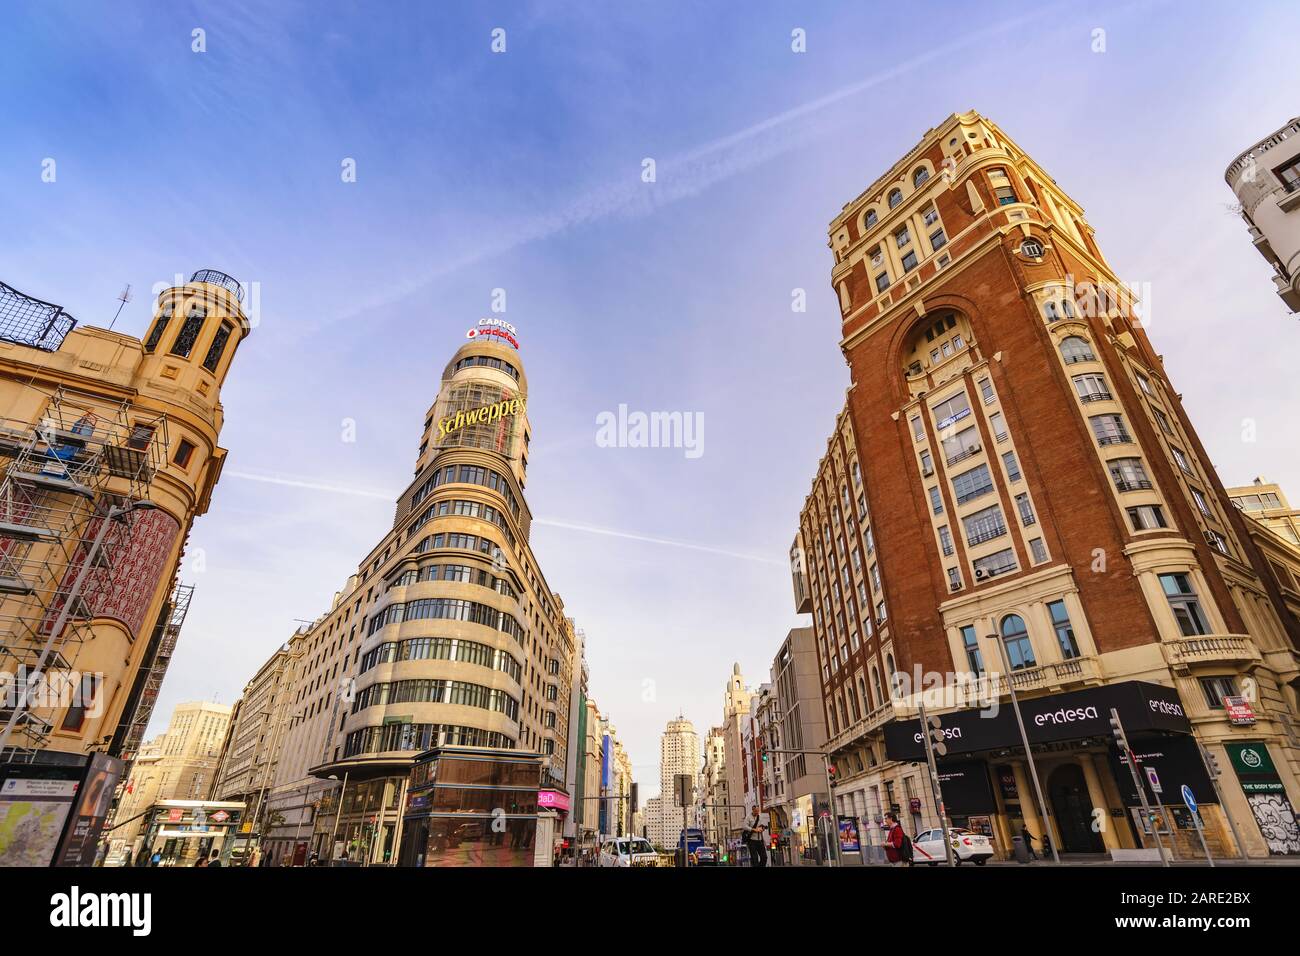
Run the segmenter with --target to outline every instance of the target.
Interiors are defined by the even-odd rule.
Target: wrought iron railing
[[[232,277],[218,270],[204,269],[195,272],[191,277],[190,282],[200,282],[220,286],[232,292],[238,301],[242,302],[243,290],[239,282]]]
[[[33,298],[0,281],[0,340],[32,347],[51,352],[58,350],[67,335],[76,325],[76,320],[58,305]]]

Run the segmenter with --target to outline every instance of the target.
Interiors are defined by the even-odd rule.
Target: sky
[[[261,663],[305,620],[317,618],[391,521],[446,361],[502,289],[530,382],[532,543],[548,581],[586,635],[592,694],[627,746],[644,799],[658,791],[659,733],[680,711],[703,732],[718,721],[732,663],[760,684],[788,628],[809,623],[794,612],[787,557],[801,508],[849,382],[830,277],[829,220],[950,113],[976,109],[993,119],[1081,203],[1112,266],[1145,291],[1149,331],[1225,484],[1278,480],[1300,501],[1300,459],[1294,430],[1300,343],[1222,178],[1227,164],[1296,114],[1295,4],[1254,4],[1248,16],[1220,4],[817,3],[656,4],[225,2],[7,4],[0,42],[0,212],[0,280],[65,308],[84,325],[107,325],[128,282],[134,291],[115,328],[142,336],[153,312],[152,291],[202,268],[217,268],[256,288],[256,324],[224,385],[226,468],[208,513],[196,521],[180,578],[197,590],[149,732],[161,732],[175,703],[198,698],[233,703]],[[596,417],[619,408],[703,416],[702,451],[598,445]]]

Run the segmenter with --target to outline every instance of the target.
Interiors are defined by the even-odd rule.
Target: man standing
[[[911,867],[913,861],[912,844],[900,824],[897,817],[893,812],[885,813],[885,825],[887,831],[885,845],[886,858],[891,863],[904,863]]]
[[[744,838],[749,850],[751,866],[756,867],[766,867],[767,863],[766,841],[764,835],[765,827],[760,817],[759,810],[755,807],[745,829]]]

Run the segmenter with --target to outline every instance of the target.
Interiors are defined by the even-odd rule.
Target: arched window
[[[1043,307],[1046,318],[1048,322],[1054,322],[1061,318],[1055,302],[1049,300],[1045,302]]]
[[[1021,244],[1020,249],[1022,255],[1029,257],[1038,258],[1044,256],[1044,248],[1042,244],[1038,239],[1032,238],[1025,238]]]
[[[849,685],[849,697],[854,721],[860,720],[862,714],[856,690],[852,685]]]
[[[889,653],[886,658],[886,666],[890,687],[891,697],[901,696],[901,692],[899,686],[899,676],[896,671],[893,655]]]
[[[923,167],[918,167],[913,174],[912,181],[914,187],[918,187],[929,178],[929,172],[927,168]]]
[[[1022,617],[1013,613],[1003,619],[1001,625],[1002,639],[1006,647],[1007,655],[1012,670],[1018,670],[1036,666],[1036,661],[1025,623]]]
[[[892,209],[901,203],[903,197],[900,189],[895,188],[888,194],[888,206]]]
[[[875,709],[877,705],[872,702],[867,689],[865,682],[862,677],[858,677],[858,683],[859,691],[864,707],[869,712]]]
[[[1089,341],[1079,336],[1068,336],[1060,343],[1060,351],[1066,362],[1071,364],[1079,362],[1096,360]]]
[[[873,686],[877,701],[883,702],[885,698],[878,669],[873,666],[871,671]]]
[[[865,227],[869,229],[877,223],[878,219],[878,216],[874,208],[867,211],[864,219]]]
[[[1073,318],[1077,315],[1073,304],[1068,297],[1061,300],[1061,308],[1065,316],[1069,318]]]

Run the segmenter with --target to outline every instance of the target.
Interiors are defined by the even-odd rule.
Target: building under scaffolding
[[[0,283],[0,866],[17,859],[85,864],[95,854],[90,832],[98,836],[124,765],[140,747],[194,590],[175,581],[191,521],[206,510],[226,454],[218,443],[221,420],[220,389],[238,344],[252,328],[241,307],[241,286],[225,274],[203,269],[188,282],[160,293],[146,338],[80,325],[60,307]],[[13,814],[26,815],[23,847],[4,842]],[[92,788],[97,802],[86,806]]]

